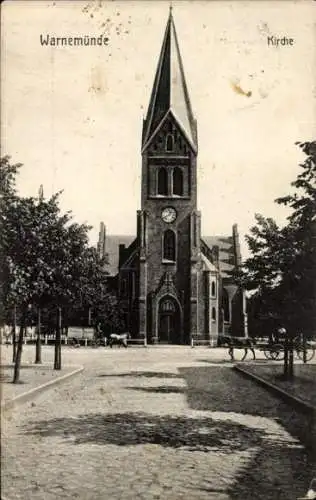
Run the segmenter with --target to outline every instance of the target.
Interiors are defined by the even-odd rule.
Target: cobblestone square
[[[116,499],[163,499],[167,500],[188,499],[268,499],[293,500],[304,494],[314,472],[315,463],[312,457],[296,437],[295,430],[299,424],[297,415],[283,402],[234,371],[224,349],[177,347],[151,347],[120,349],[63,349],[63,363],[84,364],[85,370],[73,379],[42,394],[35,400],[3,415],[2,430],[2,492],[6,500],[23,499],[53,500],[61,498],[87,500]],[[34,348],[27,345],[22,356],[25,361],[33,359]],[[52,348],[45,347],[43,351],[43,361],[52,361]]]

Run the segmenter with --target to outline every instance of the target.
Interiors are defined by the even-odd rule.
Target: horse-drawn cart
[[[232,361],[235,361],[234,354],[234,349],[240,349],[244,350],[244,354],[240,361],[244,361],[246,359],[249,349],[251,352],[254,360],[256,359],[253,339],[249,337],[239,337],[230,335],[226,335],[220,334],[217,339],[217,343],[218,347],[228,347],[228,352]]]
[[[263,352],[265,357],[270,360],[278,360],[280,361],[284,359],[286,344],[288,349],[292,348],[297,358],[305,362],[312,360],[315,355],[315,345],[310,341],[302,341],[301,337],[295,337],[292,341],[289,339],[282,339],[277,342],[270,340],[266,343],[257,345],[258,349]]]

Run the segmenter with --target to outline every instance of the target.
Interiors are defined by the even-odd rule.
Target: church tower
[[[190,101],[171,8],[170,10],[146,118],[143,123],[142,148],[141,208],[138,212],[137,237],[139,252],[139,334],[151,342],[188,343],[192,336],[198,335],[201,321],[199,317],[199,285],[198,270],[200,262],[200,214],[197,210],[197,127]]]
[[[236,335],[246,334],[244,302],[244,292],[233,282],[231,271],[240,265],[239,239],[236,225],[231,236],[206,236],[201,239],[201,215],[197,208],[197,156],[198,150],[197,127],[190,100],[172,12],[170,9],[146,117],[143,123],[141,147],[142,163],[141,188],[141,208],[137,213],[137,237],[126,247],[124,243],[119,244],[119,271],[115,281],[126,328],[135,340],[151,343],[161,342],[174,344],[205,343],[213,344],[218,335],[232,332]]]

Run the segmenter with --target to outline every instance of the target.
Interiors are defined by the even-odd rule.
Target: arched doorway
[[[159,303],[158,312],[158,338],[159,342],[171,343],[176,344],[181,342],[181,317],[178,303],[172,296],[168,296],[162,298]]]

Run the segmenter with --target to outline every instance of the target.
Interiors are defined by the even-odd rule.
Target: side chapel
[[[237,224],[233,225],[231,235],[222,237],[201,237],[201,212],[197,210],[197,164],[198,144],[197,123],[193,113],[189,96],[171,8],[170,10],[146,118],[143,123],[141,148],[142,162],[141,189],[141,209],[137,211],[137,237],[132,238],[107,235],[106,242],[99,242],[99,247],[103,247],[109,258],[110,272],[117,275],[112,279],[116,284],[119,300],[124,312],[126,327],[134,338],[144,339],[149,343],[189,344],[193,341],[208,341],[220,334],[230,332],[239,336],[247,335],[247,327],[244,291],[236,286],[231,279],[229,272],[240,265],[241,259]],[[106,239],[104,224],[100,232],[100,238]]]

